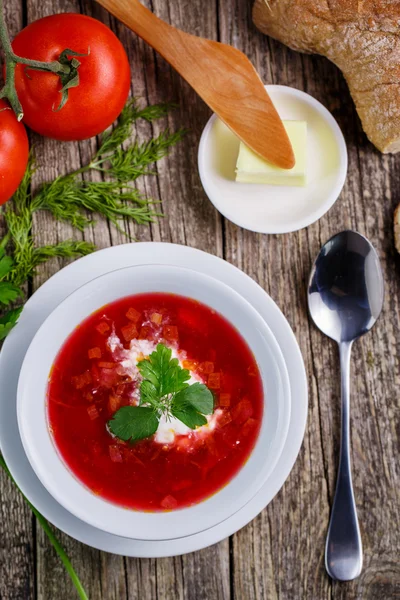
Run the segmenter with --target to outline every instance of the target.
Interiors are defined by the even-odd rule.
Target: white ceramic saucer
[[[340,129],[330,112],[316,99],[302,91],[285,86],[267,85],[266,88],[276,108],[282,119],[307,121],[307,172],[308,182],[305,187],[279,186],[261,184],[239,183],[235,181],[235,169],[239,147],[239,139],[214,115],[210,118],[201,137],[198,154],[198,164],[201,181],[207,195],[216,208],[228,219],[243,228],[262,233],[284,233],[298,230],[307,226],[319,219],[328,211],[337,199],[342,189],[347,173],[347,151],[344,139]]]
[[[0,354],[0,387],[2,394],[0,405],[0,444],[3,455],[19,487],[36,508],[52,523],[67,534],[84,543],[104,551],[135,557],[157,557],[177,555],[197,550],[218,542],[247,524],[269,503],[279,490],[290,473],[302,443],[307,415],[307,383],[304,365],[296,340],[286,319],[272,300],[255,282],[237,268],[218,258],[195,249],[171,244],[151,243],[137,243],[113,247],[100,251],[76,261],[49,279],[30,299],[26,304],[19,323],[7,339]],[[248,504],[229,519],[207,531],[178,540],[166,541],[142,541],[114,536],[88,525],[76,518],[55,501],[39,481],[29,463],[23,449],[18,430],[16,411],[16,392],[20,368],[26,351],[35,333],[48,314],[68,295],[77,288],[95,277],[120,267],[152,263],[172,264],[204,272],[222,281],[237,291],[253,305],[270,327],[282,351],[288,370],[291,388],[296,391],[296,401],[292,403],[291,416],[287,441],[274,470],[260,491]]]

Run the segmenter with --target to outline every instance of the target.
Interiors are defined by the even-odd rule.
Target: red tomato
[[[102,23],[90,17],[78,14],[68,13],[42,18],[30,24],[17,35],[12,44],[15,53],[26,58],[48,62],[58,59],[63,50],[68,49],[84,54],[90,52],[87,56],[77,57],[81,64],[78,70],[80,82],[78,86],[69,90],[69,99],[60,111],[53,110],[60,105],[61,96],[59,92],[62,87],[58,76],[52,73],[36,71],[31,69],[27,71],[24,65],[18,64],[16,70],[16,89],[24,111],[24,122],[31,128],[42,135],[61,140],[79,140],[89,138],[100,133],[113,123],[123,109],[130,88],[130,69],[126,53],[121,43],[112,31]]]
[[[29,150],[28,140],[25,128],[22,124],[18,122],[13,111],[9,107],[5,101],[0,100],[0,205],[7,201],[14,193],[18,187],[22,179],[27,166]]]

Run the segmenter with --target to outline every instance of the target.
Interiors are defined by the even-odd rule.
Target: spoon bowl
[[[375,323],[382,309],[383,297],[383,279],[379,259],[375,250],[368,240],[359,233],[352,231],[344,231],[331,238],[322,248],[315,262],[311,274],[309,290],[309,308],[312,318],[319,329],[328,336],[338,342],[355,340],[370,330]]]
[[[325,556],[326,569],[332,578],[343,581],[352,580],[360,574],[362,567],[362,546],[352,485],[350,455],[350,354],[353,341],[367,333],[376,322],[382,309],[384,293],[382,271],[377,253],[369,241],[362,235],[354,231],[343,231],[330,239],[322,248],[315,262],[311,273],[308,291],[308,302],[310,314],[315,323],[320,330],[338,343],[340,355],[342,404],[341,409],[341,445],[336,489],[327,538]]]

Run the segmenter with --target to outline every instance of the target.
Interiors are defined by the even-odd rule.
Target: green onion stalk
[[[65,551],[57,538],[54,534],[48,522],[37,510],[24,495],[19,488],[11,474],[3,458],[0,453],[0,465],[19,490],[30,508],[36,517],[59,556],[75,587],[81,600],[88,600],[88,597]]]

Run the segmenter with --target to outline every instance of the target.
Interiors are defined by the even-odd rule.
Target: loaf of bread
[[[256,25],[260,30],[296,50],[307,53],[317,53],[325,56],[340,68],[346,79],[364,130],[371,142],[384,153],[395,153],[400,151],[400,0],[256,0],[253,9],[253,18]]]

